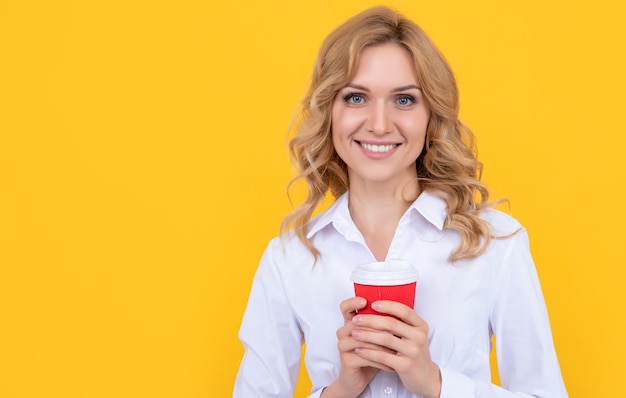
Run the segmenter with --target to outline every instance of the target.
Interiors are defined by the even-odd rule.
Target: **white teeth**
[[[387,152],[396,147],[399,144],[381,145],[375,145],[364,143],[360,143],[361,146],[369,151],[374,152]]]

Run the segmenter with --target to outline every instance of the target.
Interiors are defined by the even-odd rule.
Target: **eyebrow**
[[[392,92],[399,92],[408,90],[412,89],[416,89],[421,91],[421,87],[418,86],[418,85],[413,84],[399,87],[393,89]],[[356,88],[354,89],[356,89],[368,92],[370,91],[369,89],[363,86],[357,84],[349,83],[344,87]]]

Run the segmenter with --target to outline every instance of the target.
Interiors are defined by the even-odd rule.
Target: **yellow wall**
[[[289,205],[284,193],[291,172],[285,153],[285,130],[307,83],[315,53],[323,37],[345,18],[378,1],[225,1],[215,5],[203,0],[161,1],[39,1],[1,0],[0,5],[0,397],[7,398],[38,397],[229,397],[242,351],[236,335],[255,268],[267,241],[274,236]],[[486,180],[496,197],[509,197],[513,214],[527,226],[546,297],[564,375],[571,397],[617,396],[626,354],[626,319],[623,184],[626,179],[624,112],[625,76],[623,7],[616,1],[389,1],[420,23],[444,51],[460,80],[463,119],[477,133]],[[303,396],[309,383],[303,380],[298,391]]]

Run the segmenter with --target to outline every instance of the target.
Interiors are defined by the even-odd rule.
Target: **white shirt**
[[[433,194],[424,191],[402,217],[388,251],[387,259],[406,259],[420,271],[415,300],[415,311],[429,324],[429,347],[432,360],[440,367],[442,382],[441,398],[534,397],[567,397],[552,339],[548,316],[535,267],[531,256],[526,232],[516,220],[496,210],[484,210],[480,216],[490,223],[497,235],[506,235],[519,231],[507,239],[494,239],[485,253],[478,258],[461,260],[451,263],[446,259],[461,241],[456,231],[444,229],[446,202]],[[291,397],[297,380],[302,343],[306,342],[305,364],[313,386],[311,398],[319,396],[322,390],[338,377],[340,366],[336,332],[344,323],[338,304],[354,295],[353,285],[349,278],[353,267],[376,260],[350,217],[347,192],[311,222],[308,235],[322,256],[314,266],[313,257],[297,238],[288,239],[283,249],[278,238],[271,241],[262,258],[255,277],[239,335],[246,349],[235,384],[233,396],[237,398],[268,397]],[[393,397],[402,398],[415,397],[404,387],[395,373],[380,371],[360,397]],[[491,383],[490,358],[491,334],[495,335],[498,367],[502,388]]]

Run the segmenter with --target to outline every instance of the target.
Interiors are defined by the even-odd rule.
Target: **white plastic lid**
[[[419,272],[407,261],[394,259],[384,262],[375,262],[357,266],[352,272],[350,280],[358,284],[367,285],[386,286],[407,284],[418,281]]]

